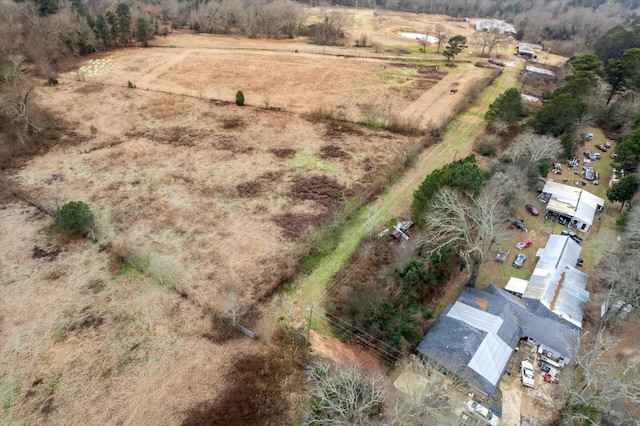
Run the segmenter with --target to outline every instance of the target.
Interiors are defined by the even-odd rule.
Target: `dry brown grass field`
[[[459,106],[467,87],[490,72],[463,62],[453,69],[367,58],[349,58],[303,52],[305,41],[292,42],[247,40],[176,33],[155,43],[201,47],[126,49],[107,52],[98,59],[111,59],[114,68],[79,80],[72,70],[87,64],[87,58],[72,65],[56,87],[38,86],[36,102],[53,113],[63,129],[60,144],[33,157],[18,160],[2,171],[3,186],[20,195],[17,199],[5,190],[0,201],[0,421],[15,424],[198,424],[203,418],[214,424],[239,424],[249,419],[256,424],[295,424],[300,391],[300,343],[281,335],[276,349],[232,332],[219,321],[229,289],[239,293],[248,313],[246,322],[268,340],[277,325],[260,323],[261,301],[295,273],[307,231],[329,221],[352,199],[366,200],[381,190],[388,178],[403,169],[407,154],[420,142],[418,137],[401,136],[351,123],[368,118],[401,117],[422,128],[441,125]],[[48,214],[58,202],[86,201],[96,214],[97,241],[69,238],[59,231]],[[245,92],[246,106],[240,108],[232,103],[239,88]],[[319,119],[316,113],[322,109],[345,121]],[[386,34],[398,46],[412,42]],[[456,96],[447,94],[453,85],[461,90]],[[393,14],[393,25],[403,25],[399,17]],[[249,49],[221,49],[237,44]]]

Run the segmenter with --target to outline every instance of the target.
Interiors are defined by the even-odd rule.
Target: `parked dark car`
[[[524,223],[522,219],[521,219],[511,222],[511,227],[514,227],[524,232],[528,231],[528,230]]]
[[[562,232],[561,230],[561,235],[566,235],[568,236],[577,243],[582,245],[583,239],[573,232],[567,230],[563,230]]]
[[[584,154],[588,159],[593,160],[600,160],[601,158],[601,154],[597,152],[593,151],[585,151]]]
[[[523,265],[526,259],[526,255],[522,254],[524,253],[519,253],[516,257],[513,263],[513,266],[517,268],[521,268]]]
[[[537,208],[531,204],[526,204],[526,210],[533,216],[538,216],[539,214],[539,212]]]
[[[595,147],[601,151],[603,152],[607,152],[607,148],[606,147],[599,144],[596,144]]]
[[[577,261],[577,267],[582,267],[584,263],[584,259],[581,257],[579,257]]]

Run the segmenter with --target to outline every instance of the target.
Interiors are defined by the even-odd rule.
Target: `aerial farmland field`
[[[239,49],[238,39],[178,32],[156,41],[156,47],[113,50],[91,58],[80,58],[58,77],[60,85],[36,87],[37,102],[57,117],[62,142],[41,155],[17,160],[2,172],[3,185],[20,197],[4,194],[1,199],[0,248],[0,395],[10,422],[68,424],[95,423],[178,424],[195,412],[233,407],[233,391],[253,382],[258,389],[281,383],[282,388],[265,398],[263,417],[289,423],[301,383],[291,378],[295,357],[278,361],[267,347],[231,333],[216,320],[229,308],[229,295],[237,296],[255,332],[268,339],[277,325],[261,323],[260,303],[296,275],[314,231],[332,221],[347,207],[371,201],[403,167],[424,141],[422,136],[406,136],[375,128],[378,121],[399,120],[423,131],[444,125],[467,101],[464,92],[492,71],[463,61],[447,68],[439,60],[405,61],[341,55],[339,49],[315,50],[303,41],[252,41]],[[96,240],[69,238],[59,231],[48,214],[67,201],[85,201],[96,214]],[[243,368],[260,370],[273,361],[272,375],[242,374]],[[383,33],[388,45],[413,44],[392,34]],[[234,102],[237,90],[244,91],[245,106],[237,107]]]

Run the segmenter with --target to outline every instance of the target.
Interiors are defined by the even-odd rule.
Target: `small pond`
[[[403,37],[417,40],[426,38],[428,43],[434,43],[438,42],[438,38],[428,35],[419,33],[411,32],[398,32],[397,34]]]

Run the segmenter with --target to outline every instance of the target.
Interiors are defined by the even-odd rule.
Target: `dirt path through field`
[[[174,56],[169,60],[165,62],[161,65],[157,67],[150,72],[145,74],[143,78],[139,80],[138,85],[141,87],[146,87],[154,80],[188,57],[192,52],[192,50],[184,50],[179,54]]]
[[[306,308],[322,302],[327,283],[345,264],[357,248],[361,239],[371,231],[371,218],[377,224],[383,223],[392,217],[407,214],[412,198],[413,193],[428,173],[456,159],[462,158],[471,152],[476,133],[483,120],[482,116],[491,102],[499,95],[516,83],[520,70],[516,68],[509,68],[489,86],[485,88],[472,108],[458,116],[449,126],[444,141],[422,152],[413,167],[406,171],[403,177],[375,202],[363,208],[357,213],[346,227],[341,241],[332,254],[324,258],[312,273],[296,284],[294,292],[282,295],[274,308],[270,310],[273,321],[283,314],[298,322],[302,320],[300,313],[307,312]],[[320,330],[327,325],[326,319],[314,314],[314,322]]]
[[[443,123],[452,113],[458,103],[463,101],[464,91],[469,89],[469,82],[475,77],[469,72],[466,76],[459,73],[450,72],[435,85],[413,102],[402,112],[402,116],[409,122],[416,123],[425,128],[434,127],[439,127],[438,123]],[[459,88],[458,94],[451,94],[450,92],[453,87]]]

